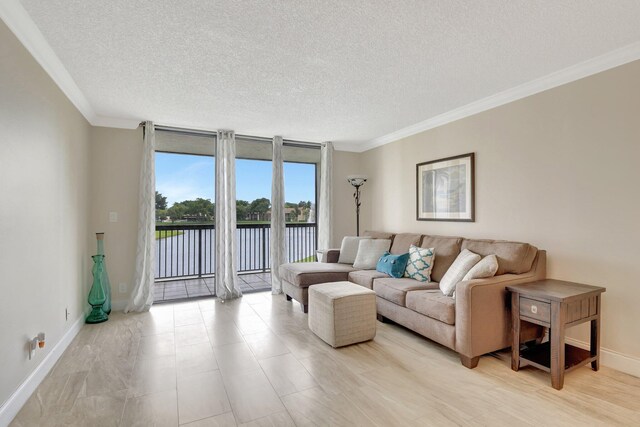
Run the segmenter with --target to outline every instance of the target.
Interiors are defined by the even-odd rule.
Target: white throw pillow
[[[439,283],[440,290],[447,296],[452,296],[455,290],[457,283],[461,282],[470,269],[481,260],[481,256],[466,249],[464,249],[457,257],[453,263],[449,268]]]
[[[404,277],[412,278],[412,279],[423,282],[430,282],[431,280],[430,275],[433,267],[435,254],[434,252],[434,248],[421,248],[411,244],[409,251],[409,259],[405,270]]]
[[[463,278],[462,281],[464,281],[476,279],[493,277],[498,269],[498,261],[496,255],[491,254],[485,257],[470,269],[467,273]]]
[[[345,236],[343,239],[340,251],[338,263],[349,264],[353,264],[355,260],[358,251],[358,247],[360,240],[367,239],[372,239],[368,236],[364,236],[360,237],[354,236]]]
[[[365,270],[375,270],[377,263],[382,256],[389,250],[391,243],[391,239],[364,239],[359,242],[357,254],[352,267]]]

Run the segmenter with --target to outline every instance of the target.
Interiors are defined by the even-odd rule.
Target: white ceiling
[[[527,83],[552,74],[550,86],[565,82],[554,78],[552,73],[569,68],[577,78],[575,65],[631,45],[637,47],[640,40],[640,2],[636,0],[548,0],[467,0],[284,0],[280,1],[202,0],[21,0],[21,3],[66,71],[97,116],[134,123],[145,118],[163,124],[209,129],[228,128],[240,133],[316,141],[333,140],[341,148],[359,151],[423,129],[443,118],[455,119],[454,111],[510,89],[528,87],[501,100],[515,99],[547,87]],[[484,109],[500,104],[480,101]],[[625,56],[623,62],[638,58]]]

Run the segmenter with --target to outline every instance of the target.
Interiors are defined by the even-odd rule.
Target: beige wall
[[[93,196],[91,206],[91,232],[105,232],[105,259],[112,288],[112,296],[115,309],[124,309],[132,288],[132,280],[134,276],[137,239],[139,173],[142,153],[142,129],[130,130],[96,127],[91,130],[91,166],[91,191]],[[109,222],[109,212],[117,213],[117,222]],[[120,284],[124,284],[126,291],[120,293]]]
[[[0,20],[0,407],[34,370],[73,324],[82,317],[90,284],[91,251],[95,249],[95,240],[89,235],[89,125],[3,23]],[[30,362],[26,343],[40,332],[45,332],[47,345]],[[69,308],[70,318],[65,320],[65,308]]]
[[[362,153],[362,163],[371,178],[367,185],[366,224],[374,229],[525,241],[548,250],[548,277],[608,287],[603,299],[603,347],[640,358],[640,311],[637,306],[640,301],[640,266],[638,262],[640,234],[640,166],[640,62],[635,62],[534,96]],[[476,152],[476,223],[465,223],[416,221],[415,169],[416,163],[470,152]],[[570,331],[572,336],[586,341],[586,328]]]

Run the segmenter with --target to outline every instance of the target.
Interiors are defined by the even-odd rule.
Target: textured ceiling
[[[540,1],[526,0],[440,1],[358,0],[205,1],[201,0],[21,0],[25,8],[94,109],[100,116],[152,120],[159,123],[209,129],[228,128],[240,133],[267,136],[279,134],[289,138],[360,144],[640,40],[640,2],[636,0],[572,0]]]

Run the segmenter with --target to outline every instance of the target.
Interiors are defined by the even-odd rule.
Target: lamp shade
[[[358,187],[363,185],[367,180],[367,176],[365,175],[359,175],[355,174],[357,175],[351,175],[347,176],[347,181],[353,186]]]

